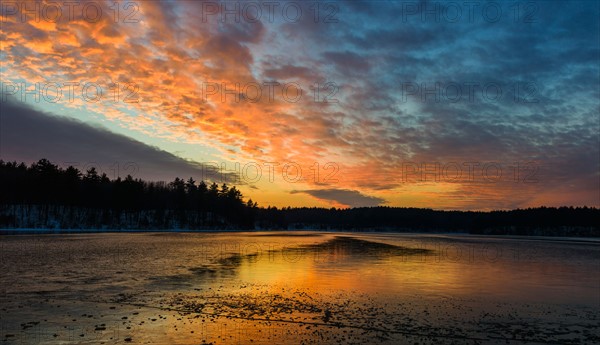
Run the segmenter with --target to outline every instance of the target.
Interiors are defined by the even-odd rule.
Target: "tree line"
[[[272,207],[260,208],[250,199],[245,201],[241,192],[234,186],[177,178],[170,182],[150,182],[128,176],[124,178],[111,179],[91,168],[83,172],[72,166],[62,168],[44,158],[33,164],[0,161],[0,228],[110,229],[154,229],[161,230],[184,229],[311,229],[367,231],[444,232],[459,232],[477,234],[493,234],[600,237],[599,221],[600,209],[585,207],[544,207],[503,211],[480,212],[474,211],[444,211],[420,208],[370,207],[345,209],[327,208],[280,208]]]
[[[544,207],[510,210],[487,211],[447,211],[419,208],[405,208],[380,206],[344,209],[308,208],[289,208],[279,209],[270,207],[257,209],[256,221],[261,227],[268,228],[303,229],[330,229],[356,231],[424,232],[426,233],[443,232],[502,235],[573,236],[582,237],[600,237],[600,209],[587,207]]]
[[[84,226],[114,226],[121,227],[122,223],[127,223],[127,227],[156,228],[173,226],[179,228],[225,227],[229,226],[252,227],[254,210],[258,206],[251,199],[245,202],[242,194],[235,186],[208,184],[203,181],[197,182],[192,178],[185,180],[178,177],[171,182],[150,182],[127,175],[123,180],[119,177],[111,180],[104,174],[100,175],[94,167],[83,172],[72,166],[62,168],[46,159],[42,159],[28,166],[23,163],[0,161],[0,205],[4,205],[4,211],[0,215],[0,226],[9,226],[21,223],[17,218],[25,213],[38,218],[56,223],[60,226],[79,225],[70,223],[82,222]],[[8,208],[9,205],[19,205],[21,209]],[[132,218],[139,220],[132,224]]]

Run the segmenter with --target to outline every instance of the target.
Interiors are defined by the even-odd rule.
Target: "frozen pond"
[[[230,233],[118,233],[0,236],[1,279],[0,342],[11,344],[93,344],[134,343],[165,344],[427,344],[600,344],[600,242],[571,239],[507,238],[446,235],[424,235],[364,233],[284,232],[234,232]]]

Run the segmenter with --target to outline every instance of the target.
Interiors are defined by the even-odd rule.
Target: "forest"
[[[250,199],[246,200],[237,187],[201,181],[197,182],[191,177],[187,179],[176,178],[170,182],[153,182],[131,177],[111,179],[91,168],[83,172],[72,166],[62,168],[44,158],[33,164],[0,161],[0,229],[35,229],[150,230],[245,230],[249,229],[276,230],[294,229],[413,232],[449,232],[478,234],[600,237],[600,209],[589,207],[545,207],[484,212],[474,211],[447,211],[419,208],[381,207],[347,208],[292,208],[260,207]]]
[[[252,226],[254,210],[257,205],[250,200],[244,203],[242,193],[235,187],[224,184],[219,187],[215,182],[209,185],[202,181],[198,183],[192,178],[185,180],[176,177],[171,183],[159,182],[149,182],[129,176],[110,180],[105,174],[99,175],[93,166],[84,173],[70,165],[65,170],[44,158],[29,166],[23,163],[0,161],[0,206],[0,227],[49,228],[150,229],[187,229],[220,228],[229,226],[247,228]]]

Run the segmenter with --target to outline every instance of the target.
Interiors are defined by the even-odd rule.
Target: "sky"
[[[600,2],[596,1],[343,1],[177,1],[3,1],[1,5],[0,56],[0,160],[33,162],[45,157],[62,166],[74,165],[83,170],[94,166],[112,178],[129,175],[145,179],[170,181],[177,177],[234,184],[261,206],[357,207],[364,206],[421,207],[454,210],[485,210],[548,206],[600,206]]]

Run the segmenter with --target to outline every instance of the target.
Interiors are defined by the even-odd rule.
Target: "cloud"
[[[10,99],[0,103],[0,159],[7,161],[17,161],[34,162],[44,157],[62,166],[74,165],[81,170],[95,166],[112,178],[118,173],[122,177],[128,174],[146,179],[170,181],[177,176],[184,178],[191,176],[198,180],[202,179],[216,181],[227,180],[229,175],[221,176],[216,168],[210,165],[203,166],[199,163],[188,161],[155,147],[149,146],[125,136],[113,133],[103,128],[93,127],[82,122],[67,118],[55,116],[38,111]]]
[[[321,189],[319,190],[313,190],[291,191],[290,194],[304,193],[312,196],[318,199],[337,203],[345,206],[354,207],[361,207],[378,206],[384,203],[384,199],[361,194],[359,191],[342,189]]]
[[[427,11],[406,16],[402,2],[333,2],[320,7],[321,20],[333,13],[335,21],[316,20],[309,3],[301,3],[304,15],[298,23],[283,19],[280,3],[273,22],[265,11],[260,22],[234,21],[230,14],[224,23],[218,13],[203,21],[202,2],[139,2],[138,23],[114,22],[110,15],[95,24],[80,18],[52,25],[31,20],[24,23],[8,15],[0,36],[4,80],[35,82],[105,81],[139,85],[139,103],[115,104],[74,102],[62,106],[83,114],[94,112],[131,132],[141,132],[143,136],[206,146],[230,160],[266,162],[294,162],[306,167],[334,161],[339,167],[337,190],[359,191],[404,206],[417,201],[426,206],[484,209],[500,205],[517,206],[559,205],[565,189],[578,196],[579,204],[598,204],[598,100],[599,6],[598,2],[540,3],[532,23],[516,17],[511,4],[502,4],[502,16],[498,22],[486,21],[480,6],[471,19],[465,6],[458,21],[449,21],[428,11],[443,3],[418,2]],[[402,182],[403,163],[485,162],[499,161],[506,166],[515,162],[535,162],[540,168],[540,182],[526,188],[513,182],[511,169],[504,170],[504,183],[471,184],[461,180],[434,187]],[[437,81],[444,88],[452,82],[462,85],[463,99],[454,103],[442,94],[440,103],[403,93],[402,83],[413,83],[431,91]],[[299,83],[304,93],[298,103],[282,100],[282,87],[276,87],[273,100],[265,86],[258,102],[248,102],[245,93],[270,80]],[[483,99],[479,90],[474,101],[467,98],[466,82],[479,84],[494,83],[502,88],[502,97],[495,102]],[[520,82],[535,84],[537,102],[519,102],[515,88]],[[220,88],[208,97],[203,87],[206,81]],[[3,154],[17,157],[22,147],[3,148]],[[106,13],[112,13],[110,1],[99,2]],[[303,189],[323,188],[307,179]],[[322,88],[324,82],[333,82],[340,88]],[[323,96],[340,100],[336,103],[323,103]]]

